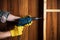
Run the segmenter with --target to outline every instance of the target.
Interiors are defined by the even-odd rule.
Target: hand
[[[8,19],[7,17],[7,21],[13,21],[20,18],[20,17],[12,15],[13,14],[9,14]]]

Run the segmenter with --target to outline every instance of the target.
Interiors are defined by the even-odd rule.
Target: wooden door
[[[39,1],[35,0],[0,0],[0,10],[9,11],[11,14],[22,17],[22,16],[31,15],[33,17],[37,17],[38,16],[37,11],[37,6],[38,8],[37,3]],[[20,36],[20,40],[37,40],[37,21],[34,21],[32,25],[29,27],[25,27],[23,33],[23,34],[24,35]],[[15,38],[10,37],[9,38],[3,39],[1,40],[18,40],[18,37],[13,37]]]

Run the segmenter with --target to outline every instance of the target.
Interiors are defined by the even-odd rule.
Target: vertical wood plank
[[[57,0],[52,0],[52,9],[57,9]]]
[[[10,13],[13,14],[14,14],[14,0],[10,0]]]
[[[18,4],[18,0],[10,0],[10,10],[11,14],[18,16],[19,16],[19,12],[18,7],[19,9]]]
[[[19,0],[19,13],[21,17],[28,15],[28,0]]]
[[[17,8],[19,8],[18,4],[18,0],[13,0],[12,2],[13,10],[13,14],[17,16],[19,16],[19,9]]]
[[[50,40],[50,34],[51,36],[50,31],[51,19],[51,13],[47,13],[47,14],[46,18],[47,16],[46,22],[47,20],[46,25],[46,40]]]
[[[2,6],[3,4],[2,9],[3,11],[7,11],[7,0],[3,0]]]
[[[0,11],[2,8],[2,3],[3,5],[2,1],[3,0],[0,0]]]
[[[20,17],[22,17],[28,15],[28,0],[19,0],[19,13]],[[23,33],[23,34],[20,39],[21,40],[28,40],[28,27],[25,27]]]
[[[52,18],[53,22],[53,27],[54,29],[53,28],[54,33],[54,37],[53,35],[54,39],[52,40],[57,40],[57,13],[53,13],[52,15],[53,19]]]
[[[57,15],[58,19],[57,17],[58,20],[56,21],[58,22],[57,25],[57,40],[60,40],[60,12],[57,13],[58,17]]]
[[[47,9],[57,9],[57,0],[47,0]]]
[[[60,9],[60,0],[57,0],[57,9]]]
[[[37,11],[38,7],[37,3],[38,4],[37,2],[39,1],[35,0],[29,0],[28,3],[29,4],[28,7],[28,11],[29,15],[31,15],[33,17],[37,17],[38,15]],[[37,21],[33,21],[33,24],[30,26],[28,31],[29,35],[29,39],[27,40],[37,40]]]
[[[52,12],[49,13],[48,11],[47,15],[47,19],[46,26],[47,24],[46,29],[46,33],[47,31],[46,35],[47,35],[46,39],[49,40],[57,40],[57,13],[50,13]]]
[[[7,0],[7,11],[11,12],[10,11],[10,0]]]
[[[51,9],[52,7],[52,0],[47,0],[47,9]]]

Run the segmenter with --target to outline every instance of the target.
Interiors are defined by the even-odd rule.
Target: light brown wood
[[[52,9],[57,9],[57,0],[52,0]]]
[[[47,0],[47,3],[46,1],[47,4],[46,3],[47,8],[48,9],[52,9],[52,0]]]
[[[28,15],[28,0],[18,0],[19,4],[18,3],[19,7],[19,16],[22,17]],[[28,27],[25,27],[23,33],[23,35],[22,35],[20,40],[28,40]]]
[[[60,12],[57,13],[58,17],[57,15],[58,19],[57,17],[58,20],[56,21],[58,22],[57,25],[57,40],[60,40]]]
[[[37,0],[29,0],[28,5],[29,3],[28,8],[29,6],[28,11],[29,15],[31,15],[33,17],[37,17],[38,15],[38,11],[37,13],[38,9],[38,4],[37,6],[38,2]],[[37,40],[37,21],[33,21],[35,22],[29,27],[29,32],[28,30],[29,34],[28,37],[29,35],[29,40]]]
[[[45,40],[57,40],[57,13],[52,12],[54,13],[48,12],[47,14],[47,18],[46,22],[47,20],[46,27],[47,28],[46,31],[47,35],[46,33],[47,36],[47,39]]]
[[[58,19],[57,10],[56,12],[52,11],[53,12],[47,12],[46,23],[46,40],[57,40],[57,22],[58,24],[57,19],[58,21],[57,17]],[[57,9],[58,5],[57,7],[58,3],[57,5],[57,0],[47,0],[47,9],[52,9],[50,10],[55,9],[59,10]]]
[[[27,15],[31,15],[33,17],[37,17],[38,16],[37,11],[38,5],[37,4],[37,0],[1,0],[0,3],[1,3],[0,6],[1,4],[0,9],[1,9],[5,11],[9,11],[11,14],[22,17]],[[34,24],[29,27],[25,27],[23,33],[23,34],[20,38],[20,40],[37,40],[37,21],[35,21],[32,23]],[[2,40],[18,40],[17,37],[11,38],[13,37],[10,37]]]
[[[47,9],[57,9],[57,0],[47,0]]]
[[[19,0],[19,13],[21,17],[28,15],[28,0]]]
[[[46,40],[50,40],[50,28],[51,20],[50,22],[51,16],[50,18],[51,14],[52,13],[47,13],[46,18]]]
[[[11,4],[10,5],[12,9],[11,8],[12,14],[13,14],[17,16],[19,16],[19,9],[18,0],[11,0]]]

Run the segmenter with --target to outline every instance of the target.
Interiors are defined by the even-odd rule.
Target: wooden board
[[[46,40],[57,40],[57,13],[52,12],[54,13],[49,12],[47,13],[46,24]]]
[[[1,0],[0,3],[0,9],[4,10],[5,11],[9,11],[11,14],[22,17],[28,15],[32,15],[30,16],[36,17],[38,15],[37,12],[37,2],[36,4],[37,0],[28,0],[30,1],[26,0]],[[36,21],[33,23],[34,24],[29,27],[25,27],[23,33],[23,34],[24,35],[20,36],[20,40],[37,40],[37,22]],[[18,40],[17,37],[11,38],[13,37],[8,37],[10,38],[2,39],[3,40]]]

